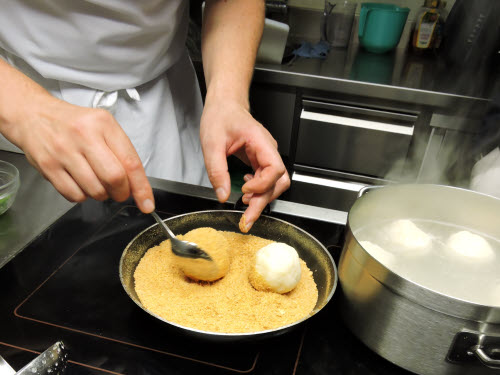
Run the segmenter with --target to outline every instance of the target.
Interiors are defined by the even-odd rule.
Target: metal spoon
[[[40,375],[60,375],[64,373],[67,362],[68,352],[63,342],[58,341],[29,363],[17,372],[0,356],[0,374],[5,375],[31,375],[35,374]]]
[[[165,223],[158,215],[154,210],[151,214],[155,219],[160,227],[166,235],[170,238],[172,246],[172,252],[176,255],[182,257],[194,259],[200,258],[212,261],[212,259],[205,251],[198,247],[198,245],[194,243],[177,239],[175,235],[168,227]]]

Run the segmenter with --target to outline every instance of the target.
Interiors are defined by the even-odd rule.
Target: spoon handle
[[[155,219],[159,225],[167,235],[170,239],[176,238],[174,234],[163,221],[155,211],[154,211],[150,213]]]

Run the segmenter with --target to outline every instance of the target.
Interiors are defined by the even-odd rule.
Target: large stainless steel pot
[[[489,196],[462,189],[435,185],[396,185],[370,189],[357,200],[349,212],[346,233],[346,239],[339,263],[339,277],[342,290],[341,307],[343,318],[354,334],[370,348],[393,363],[413,372],[424,375],[451,375],[500,374],[500,308],[477,304],[439,293],[410,281],[390,270],[380,259],[376,259],[361,246],[355,234],[357,229],[382,220],[408,218],[419,218],[451,223],[487,234],[495,238],[500,239],[500,200]],[[491,284],[483,288],[492,288]],[[467,277],[464,273],[464,283]]]
[[[331,298],[336,288],[338,278],[336,266],[332,257],[325,247],[315,238],[303,230],[285,221],[268,216],[262,215],[252,227],[250,234],[275,241],[287,243],[296,249],[301,259],[305,261],[311,271],[318,289],[318,300],[315,307],[309,317],[285,326],[275,329],[249,333],[223,333],[203,331],[179,325],[168,321],[150,312],[143,307],[135,291],[134,284],[134,272],[140,260],[148,249],[161,243],[165,238],[157,223],[139,233],[128,245],[121,256],[119,268],[121,282],[128,295],[138,306],[149,314],[186,334],[205,339],[220,341],[253,340],[275,336],[285,333],[321,310]],[[217,230],[239,232],[238,225],[242,212],[227,210],[215,210],[189,213],[164,220],[175,234],[183,234],[200,227],[211,227]]]

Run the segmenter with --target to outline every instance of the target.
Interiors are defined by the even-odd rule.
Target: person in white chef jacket
[[[250,205],[244,215],[248,230],[265,206],[290,186],[289,177],[277,150],[276,142],[265,128],[250,116],[248,94],[257,49],[264,27],[264,0],[210,0],[206,2],[202,32],[202,53],[207,92],[204,109],[193,67],[185,47],[189,16],[189,2],[185,0],[18,0],[1,2],[0,19],[0,134],[23,151],[30,162],[67,200],[79,202],[89,197],[99,200],[111,198],[121,202],[132,195],[138,207],[147,214],[154,209],[154,198],[146,175],[155,177],[204,185],[212,184],[219,200],[224,202],[230,194],[230,180],[227,168],[227,155],[235,154],[254,168],[254,174],[245,176],[243,202]]]

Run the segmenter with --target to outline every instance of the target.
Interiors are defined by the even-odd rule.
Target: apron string
[[[108,92],[102,91],[96,91],[96,92],[92,101],[92,108],[100,108],[110,110],[114,107],[118,99],[119,92],[121,91],[125,93],[131,99],[135,101],[140,101],[141,99],[138,91],[134,88],[130,89],[127,89]]]

